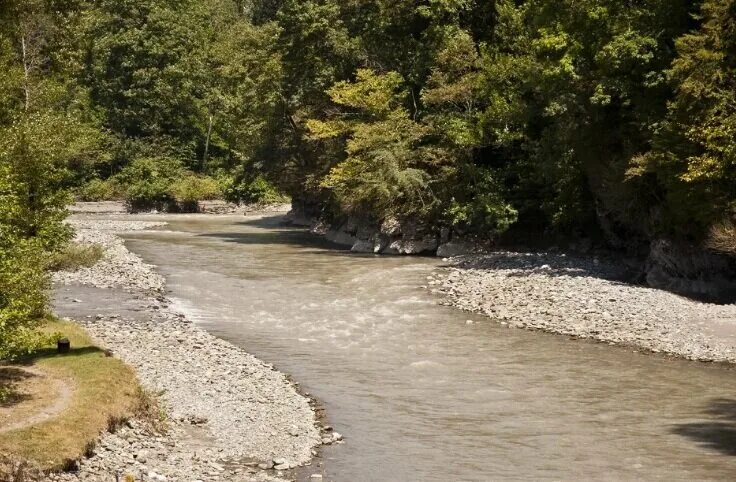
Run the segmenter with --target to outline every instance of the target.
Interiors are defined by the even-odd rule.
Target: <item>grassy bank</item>
[[[86,453],[101,433],[129,417],[148,404],[131,368],[94,345],[88,335],[76,324],[52,320],[43,328],[51,333],[59,333],[71,340],[71,350],[68,354],[58,355],[55,346],[49,346],[14,364],[0,367],[0,387],[4,386],[6,393],[0,407],[6,417],[0,428],[0,454],[15,460],[26,460],[46,471],[62,469]],[[2,432],[2,426],[18,428]],[[55,402],[59,413],[53,414]],[[44,418],[43,411],[52,412]]]

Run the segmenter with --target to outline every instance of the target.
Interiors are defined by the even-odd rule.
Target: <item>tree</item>
[[[313,139],[320,140],[347,137],[345,148],[346,158],[334,167],[321,182],[322,187],[332,190],[344,209],[354,212],[367,212],[379,219],[395,214],[426,214],[432,211],[436,199],[431,189],[431,176],[429,172],[434,160],[430,152],[422,148],[421,143],[428,132],[426,128],[413,120],[404,105],[407,93],[401,88],[405,80],[397,73],[378,74],[366,68],[357,71],[355,82],[338,82],[329,91],[332,101],[346,109],[327,120],[309,120],[307,125]]]
[[[654,139],[654,149],[645,155],[635,159],[630,172],[633,177],[654,177],[664,188],[666,223],[660,230],[684,233],[701,238],[710,225],[735,217],[736,209],[736,2],[732,0],[708,0],[703,5],[700,17],[702,25],[698,30],[686,34],[677,39],[676,46],[678,55],[667,74],[677,94],[669,105],[667,116]]]

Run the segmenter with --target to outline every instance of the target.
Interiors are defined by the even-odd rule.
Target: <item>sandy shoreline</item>
[[[635,347],[646,351],[668,354],[692,360],[736,363],[736,305],[719,305],[698,302],[669,292],[616,281],[622,269],[615,261],[553,253],[530,253],[496,252],[491,254],[464,256],[450,259],[447,267],[430,280],[432,289],[447,296],[448,304],[467,311],[484,314],[500,323],[513,327],[538,330],[608,343]]]
[[[170,420],[171,431],[163,436],[149,432],[143,425],[134,421],[114,434],[105,434],[91,457],[81,461],[78,472],[53,476],[58,481],[107,481],[116,474],[144,474],[148,480],[189,481],[229,481],[278,480],[290,476],[291,470],[310,465],[319,445],[339,442],[340,435],[323,429],[316,416],[313,401],[299,393],[295,385],[273,367],[195,326],[182,315],[173,311],[164,295],[165,281],[154,269],[128,250],[117,233],[150,229],[166,224],[156,221],[132,221],[123,216],[102,220],[76,215],[69,220],[77,232],[76,241],[101,244],[105,249],[105,258],[93,268],[55,275],[58,294],[63,287],[85,286],[127,293],[140,307],[121,316],[114,305],[107,312],[75,319],[103,346],[135,369],[143,386],[159,395]],[[85,299],[73,299],[82,308]]]

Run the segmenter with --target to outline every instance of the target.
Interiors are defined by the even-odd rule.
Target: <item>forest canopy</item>
[[[285,193],[312,215],[335,219],[351,215],[378,223],[387,218],[412,219],[437,229],[452,229],[496,240],[502,235],[596,237],[613,246],[644,245],[658,237],[689,240],[733,255],[736,209],[736,0],[391,0],[1,0],[0,7],[0,173],[0,338],[15,320],[39,317],[44,297],[28,298],[10,288],[21,271],[40,294],[45,284],[39,259],[68,240],[64,209],[73,194],[82,199],[125,198],[132,207],[164,209],[192,205],[198,198],[222,196],[235,201],[282,200]]]
[[[134,204],[147,201],[160,207],[176,202],[173,192],[192,197],[199,192],[226,194],[233,200],[256,200],[262,191],[285,192],[317,213],[332,218],[352,213],[380,222],[386,216],[413,217],[437,226],[452,226],[493,237],[509,229],[535,234],[599,235],[614,242],[627,239],[644,241],[660,235],[702,241],[712,227],[734,221],[734,0],[474,0],[374,1],[298,0],[4,0],[1,59],[8,73],[2,87],[1,118],[8,128],[19,128],[13,113],[46,105],[64,110],[71,129],[82,129],[88,146],[63,166],[67,170],[62,185],[96,198],[126,194]],[[159,166],[152,182],[147,174],[135,179],[142,165]],[[193,196],[171,185],[185,175]]]

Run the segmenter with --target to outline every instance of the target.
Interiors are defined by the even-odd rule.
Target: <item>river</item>
[[[300,230],[281,226],[279,217],[187,216],[167,218],[171,224],[160,230],[126,235],[128,247],[165,274],[173,304],[204,328],[289,373],[325,405],[329,423],[346,438],[346,443],[324,449],[321,469],[327,480],[343,482],[376,481],[481,481],[507,479],[656,479],[679,480],[732,479],[736,471],[736,383],[732,369],[637,353],[631,349],[570,340],[563,337],[506,328],[488,319],[439,305],[440,298],[421,286],[441,262],[433,258],[383,257],[350,254]]]

